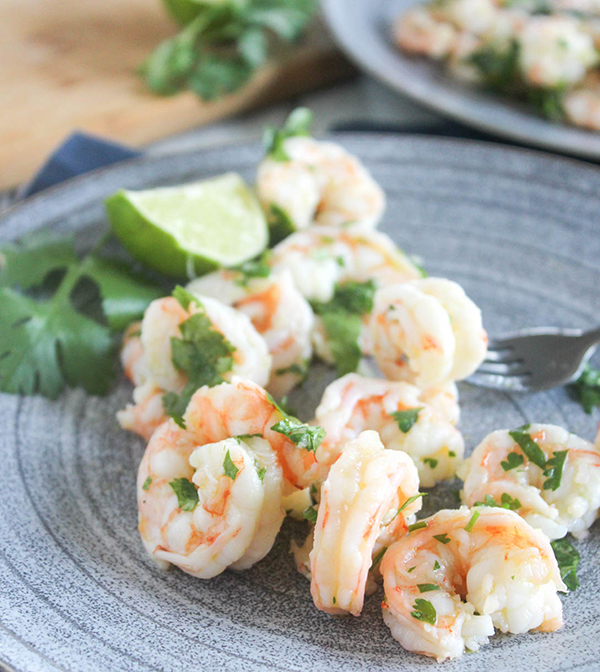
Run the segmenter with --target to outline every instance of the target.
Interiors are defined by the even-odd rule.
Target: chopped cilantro
[[[428,457],[424,458],[423,459],[423,463],[429,465],[431,469],[435,469],[436,468],[438,464],[438,460],[434,458]]]
[[[246,434],[236,435],[236,436],[232,438],[235,438],[243,441],[247,439],[258,438],[263,438],[263,435],[260,433],[254,433],[252,434]]]
[[[474,526],[480,515],[480,511],[475,511],[472,515],[468,523],[467,524],[464,529],[468,532],[471,532]]]
[[[269,260],[271,253],[268,249],[256,258],[245,262],[237,266],[233,266],[231,270],[236,271],[241,276],[234,282],[242,287],[246,287],[251,279],[256,278],[264,278],[269,277],[271,270],[269,264]]]
[[[423,521],[419,521],[413,524],[408,526],[408,532],[410,532],[427,527],[427,523],[424,519]]]
[[[397,514],[401,512],[405,509],[411,504],[419,498],[427,496],[428,493],[416,493],[418,494],[412,496],[406,500],[398,510]]]
[[[336,606],[337,601],[335,596],[334,595],[332,601],[334,606],[335,604]]]
[[[457,456],[456,455],[455,451],[449,451],[448,455],[453,458]]]
[[[312,111],[304,107],[299,107],[292,111],[285,122],[282,128],[278,129],[270,126],[265,129],[263,140],[267,155],[271,158],[277,161],[288,161],[291,159],[286,152],[284,146],[285,140],[291,137],[300,136],[309,136],[313,117]]]
[[[317,509],[312,506],[308,506],[302,513],[303,518],[314,524],[316,524],[318,513]]]
[[[144,491],[148,491],[153,479],[149,476],[148,476],[146,480],[144,482],[142,486],[142,488]]]
[[[522,505],[519,499],[511,497],[508,493],[502,493],[501,498],[501,502],[499,505],[491,495],[487,494],[485,497],[483,502],[475,502],[472,506],[484,506],[502,508],[515,511],[521,508]]]
[[[364,282],[350,281],[344,283],[336,284],[333,297],[330,301],[326,303],[315,301],[311,304],[315,313],[321,315],[332,312],[342,312],[355,315],[363,315],[371,312],[373,308],[373,299],[376,289],[376,283],[372,280],[368,280]]]
[[[418,590],[419,588],[420,593],[422,593],[441,590],[440,586],[439,586],[435,584],[427,583],[423,583],[425,584],[417,584]]]
[[[258,468],[257,466],[257,474],[261,482],[264,482],[264,478],[266,473],[266,467]]]
[[[284,375],[290,373],[297,375],[303,379],[307,376],[309,370],[307,361],[303,361],[302,363],[295,363],[287,367],[278,369],[274,373],[279,376]]]
[[[579,587],[579,582],[576,573],[580,560],[580,556],[578,552],[569,541],[564,538],[550,542],[552,547],[558,564],[562,579],[569,590],[574,591]]]
[[[436,570],[440,569],[440,564],[437,559],[434,563],[434,565],[433,569]]]
[[[293,222],[287,212],[275,203],[270,204],[268,219],[269,227],[269,245],[274,246],[295,231],[295,227]]]
[[[433,538],[443,544],[447,544],[452,540],[446,535],[448,534],[444,533],[440,535],[434,535]]]
[[[234,463],[230,455],[230,451],[227,449],[223,464],[223,470],[225,475],[233,481],[234,481],[239,471],[238,467]]]
[[[407,569],[408,574],[409,573],[410,573],[416,569],[416,566],[414,566]]]
[[[194,294],[190,292],[178,284],[173,291],[172,295],[179,303],[183,309],[187,312],[189,312],[190,305],[200,306],[201,304],[199,298]]]
[[[233,366],[232,354],[236,349],[221,333],[214,328],[200,301],[192,295],[187,296],[177,291],[176,298],[189,306],[191,300],[197,301],[195,313],[179,325],[181,338],[171,337],[171,359],[176,369],[186,374],[188,382],[181,393],[167,392],[163,397],[163,406],[166,414],[173,418],[180,427],[185,428],[183,416],[191,398],[199,387],[216,385],[224,381],[223,374],[231,370]]]
[[[325,430],[321,427],[308,425],[291,416],[288,416],[283,419],[271,427],[271,430],[282,434],[290,439],[297,447],[315,453],[325,436]]]
[[[587,414],[591,414],[595,406],[600,408],[600,369],[595,369],[587,364],[578,380],[571,386],[578,400]]]
[[[506,461],[501,461],[501,465],[504,471],[508,471],[520,466],[524,463],[523,456],[519,453],[513,451],[508,454]]]
[[[179,508],[184,511],[193,511],[199,502],[198,492],[194,484],[186,478],[177,478],[169,482],[169,484],[177,497]]]
[[[391,414],[398,425],[399,429],[405,434],[409,432],[418,419],[418,415],[423,408],[419,407],[395,412]]]
[[[530,427],[525,425],[524,427],[508,432],[511,437],[520,447],[531,462],[544,469],[546,465],[546,461],[544,453],[537,443],[531,438],[530,434],[524,431]]]
[[[555,491],[560,487],[564,465],[568,455],[568,450],[560,451],[554,452],[552,458],[547,461],[543,476],[547,476],[547,480],[544,482],[543,489]]]
[[[413,607],[414,611],[411,612],[411,616],[416,619],[430,624],[435,626],[437,619],[436,611],[431,602],[422,598],[417,598]]]

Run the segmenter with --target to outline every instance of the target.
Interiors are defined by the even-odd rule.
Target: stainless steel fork
[[[577,379],[596,347],[600,342],[600,328],[588,331],[552,328],[535,328],[521,331],[490,341],[486,358],[477,371],[465,381],[483,387],[511,391],[526,392],[543,390],[567,384]]]

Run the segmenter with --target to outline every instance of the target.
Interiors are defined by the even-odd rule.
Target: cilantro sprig
[[[183,478],[176,478],[168,483],[177,497],[178,503],[178,507],[183,511],[193,511],[199,502],[198,491],[195,485],[189,480],[189,479],[181,477]]]
[[[325,430],[319,426],[312,426],[302,422],[293,416],[287,416],[271,427],[272,431],[282,434],[287,437],[299,448],[315,453],[325,436]]]
[[[362,316],[372,311],[374,294],[377,288],[373,279],[365,282],[350,281],[336,285],[332,299],[328,302],[321,302],[313,301],[311,304],[315,313],[321,317],[326,335],[328,339],[339,377],[357,370],[362,354],[358,342],[362,326]]]
[[[301,136],[309,136],[313,117],[312,113],[308,108],[300,107],[292,111],[282,127],[278,128],[271,126],[266,126],[263,136],[263,142],[267,156],[277,161],[288,161],[290,158],[286,152],[284,146],[285,140],[292,137]]]
[[[190,0],[188,10],[184,16],[177,16],[185,25],[179,34],[162,42],[139,68],[147,86],[157,94],[172,95],[189,88],[204,100],[212,100],[234,92],[246,85],[261,66],[265,64],[273,50],[281,43],[292,43],[301,36],[317,8],[317,0],[226,0],[222,2],[199,2]]]
[[[183,417],[192,396],[200,387],[216,385],[224,381],[223,374],[231,370],[233,366],[233,353],[236,349],[220,332],[215,329],[202,304],[197,297],[181,287],[177,287],[172,294],[187,312],[193,304],[193,314],[178,326],[182,337],[171,337],[171,357],[174,367],[187,376],[188,381],[181,393],[168,392],[163,395],[163,406],[166,414],[172,418],[182,429],[186,427]]]
[[[40,394],[54,399],[67,387],[82,387],[90,394],[106,394],[114,377],[114,334],[142,316],[148,304],[163,294],[159,288],[133,274],[127,266],[100,256],[97,250],[80,259],[70,238],[60,238],[39,234],[27,238],[19,245],[12,244],[0,247],[0,391],[27,395]]]
[[[544,452],[537,443],[533,440],[531,436],[526,430],[529,429],[529,425],[525,425],[525,426],[509,432],[510,437],[513,439],[525,454],[529,460],[541,468],[544,469],[546,465],[546,460]]]
[[[422,598],[417,598],[413,606],[413,611],[411,612],[411,616],[416,619],[430,624],[435,625],[437,621],[437,614],[433,604],[429,601]]]

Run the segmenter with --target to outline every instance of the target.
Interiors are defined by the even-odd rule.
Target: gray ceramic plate
[[[146,558],[136,531],[135,474],[144,447],[141,441],[117,429],[114,417],[132,393],[124,381],[106,398],[88,397],[79,390],[64,395],[58,402],[0,394],[0,661],[20,672],[63,670],[85,672],[213,670],[415,670],[432,667],[432,661],[406,653],[390,636],[380,617],[380,594],[368,600],[362,618],[334,619],[314,610],[307,581],[296,572],[288,552],[289,538],[302,530],[288,525],[270,556],[244,574],[228,573],[206,583],[176,571],[161,574]],[[491,334],[533,325],[592,326],[600,314],[600,238],[597,227],[600,210],[600,172],[580,164],[535,153],[476,143],[363,135],[339,138],[349,149],[361,156],[388,193],[388,209],[381,227],[411,253],[421,254],[430,273],[458,280],[481,307]],[[135,160],[76,181],[34,198],[11,212],[0,225],[0,244],[42,227],[58,231],[74,231],[86,241],[106,226],[101,199],[120,187],[137,188],[176,183],[236,169],[251,180],[261,149],[253,145],[152,159]],[[597,667],[600,656],[600,542],[597,528],[579,547],[583,555],[580,590],[564,598],[566,625],[560,633],[497,637],[480,652],[443,665],[445,670],[550,670]],[[463,428],[469,450],[489,431],[533,421],[559,423],[589,439],[594,437],[598,417],[586,416],[564,390],[519,397],[462,386]],[[295,399],[301,413],[308,419],[325,381],[322,372],[315,372],[311,385]],[[435,489],[428,502],[429,509],[454,505],[453,484]]]
[[[395,47],[391,38],[391,21],[410,7],[426,0],[331,0],[323,0],[323,9],[328,22],[340,46],[359,66],[391,87],[438,111],[474,127],[520,141],[527,144],[592,158],[600,159],[600,134],[550,122],[535,114],[525,106],[474,87],[463,84],[445,74],[441,66],[421,58],[406,56]]]

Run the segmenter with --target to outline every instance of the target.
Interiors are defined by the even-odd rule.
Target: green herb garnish
[[[468,532],[471,532],[474,526],[480,515],[480,512],[476,511],[472,514],[472,515],[468,523],[467,524],[464,529]]]
[[[177,497],[179,508],[184,511],[193,511],[199,502],[198,492],[194,484],[186,478],[177,478],[169,482],[169,484]]]
[[[223,470],[225,475],[233,481],[234,481],[239,471],[238,467],[234,463],[230,455],[230,451],[227,449],[223,464]]]
[[[388,548],[384,547],[379,551],[373,559],[372,562],[371,568],[374,568],[379,564]]]
[[[308,506],[302,513],[303,518],[314,524],[316,524],[318,513],[317,509],[312,506]]]
[[[507,456],[506,461],[501,461],[501,465],[505,472],[521,466],[524,462],[523,456],[516,452],[510,452]]]
[[[568,454],[568,449],[567,450],[554,452],[552,458],[547,461],[543,476],[547,476],[547,480],[544,482],[543,489],[555,491],[560,487],[563,470]]]
[[[502,508],[515,511],[522,507],[522,505],[519,499],[511,497],[508,493],[502,493],[501,498],[501,504],[497,503],[495,499],[490,495],[486,495],[483,502],[475,502],[472,506],[482,506]]]
[[[241,276],[235,281],[238,286],[247,287],[250,280],[254,278],[265,278],[270,276],[271,270],[269,264],[269,260],[271,253],[269,249],[256,258],[245,262],[237,266],[232,267],[232,270],[238,273]]]
[[[530,434],[525,431],[530,426],[526,426],[509,432],[509,434],[513,440],[517,443],[531,462],[544,469],[546,465],[546,461],[544,453],[537,443],[531,438]]]
[[[419,588],[420,593],[422,593],[441,590],[440,586],[439,586],[435,584],[427,583],[423,583],[425,584],[417,584],[418,590]]]
[[[569,541],[564,538],[550,542],[552,547],[558,564],[562,579],[569,590],[574,591],[579,587],[579,582],[576,573],[580,560],[580,556],[578,552]]]
[[[436,610],[435,609],[431,602],[422,598],[417,598],[413,607],[414,611],[411,612],[411,616],[418,620],[434,625],[436,624],[437,618]]]
[[[440,535],[435,535],[432,537],[443,544],[447,544],[452,540],[446,535],[448,534],[444,533]]]
[[[142,486],[142,488],[144,491],[148,491],[153,479],[152,479],[149,475],[146,480],[144,482]]]
[[[411,567],[407,569],[407,573],[410,573],[416,569],[416,566],[412,566],[414,567]]]
[[[578,400],[587,414],[591,414],[595,406],[600,408],[600,370],[586,365],[579,379],[571,386]]]
[[[440,564],[437,560],[434,562],[434,566],[433,569],[436,570],[440,569]]]
[[[438,464],[438,460],[434,458],[427,457],[422,459],[423,463],[429,465],[431,469],[435,469],[436,468]]]
[[[290,439],[297,447],[314,453],[322,442],[325,436],[325,430],[321,427],[308,425],[291,416],[288,416],[271,427],[271,430],[284,435]]]
[[[423,521],[419,521],[413,524],[408,526],[408,532],[410,532],[427,527],[427,523],[424,519]]]
[[[269,126],[265,129],[263,137],[263,142],[265,146],[266,154],[271,158],[278,161],[288,161],[290,158],[285,151],[284,146],[285,140],[291,137],[300,136],[309,136],[313,117],[312,113],[308,108],[300,107],[292,111],[282,127],[279,129]]]
[[[408,433],[415,423],[417,422],[419,413],[424,408],[420,407],[421,408],[416,408],[393,412],[391,415],[398,425],[399,429],[404,433]]]

